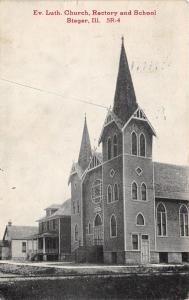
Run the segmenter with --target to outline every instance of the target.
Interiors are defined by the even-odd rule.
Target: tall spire
[[[124,42],[124,37],[122,37],[121,53],[120,56],[119,67],[115,92],[114,101],[113,111],[124,123],[128,120],[135,110],[136,110],[137,106],[136,98],[134,89],[131,76],[127,59],[125,51]]]
[[[78,162],[81,168],[84,170],[86,169],[90,161],[92,154],[90,141],[89,134],[87,126],[86,115],[85,113],[85,118],[83,131],[81,144],[80,149],[79,155]]]

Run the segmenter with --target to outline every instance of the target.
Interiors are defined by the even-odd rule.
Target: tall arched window
[[[110,203],[112,202],[112,187],[109,185],[107,188],[107,202]]]
[[[113,188],[114,196],[113,194],[114,198],[114,201],[118,201],[119,199],[119,187],[117,183],[115,184],[114,185],[114,190]]]
[[[159,203],[157,207],[157,234],[160,236],[166,236],[167,232],[166,233],[167,229],[166,231],[167,223],[167,219],[165,206],[161,203]]]
[[[102,225],[102,220],[99,214],[97,214],[94,221],[94,226],[98,226]]]
[[[118,154],[118,145],[117,136],[115,133],[113,140],[113,155],[115,158]]]
[[[116,219],[114,215],[112,215],[110,221],[110,237],[116,237],[117,235],[117,224]]]
[[[137,200],[138,196],[137,198],[138,192],[138,188],[136,182],[133,182],[132,185],[132,198],[133,200]]]
[[[75,237],[75,241],[78,241],[78,225],[76,223],[75,228],[75,234],[74,232]]]
[[[144,134],[142,133],[140,136],[140,156],[141,156],[145,157],[146,155],[146,142]]]
[[[143,183],[142,182],[141,189],[141,199],[145,201],[146,199],[147,201],[147,192],[146,185]]]
[[[180,235],[183,236],[187,236],[189,235],[188,220],[188,210],[186,206],[184,205],[183,204],[180,208],[179,212],[180,228]]]
[[[92,232],[91,223],[89,221],[88,226],[88,234],[91,234]]]
[[[111,160],[111,138],[108,138],[107,145],[108,161],[110,158]]]
[[[137,220],[136,224],[141,226],[145,226],[143,225],[145,224],[143,215],[140,213],[137,215]]]
[[[132,155],[137,155],[137,136],[135,132],[132,132],[132,144],[131,151]]]

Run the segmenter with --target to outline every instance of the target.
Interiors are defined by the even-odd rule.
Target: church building
[[[99,138],[99,144],[102,148],[102,153],[92,151],[86,118],[85,120],[78,161],[72,165],[69,181],[71,188],[71,250],[77,261],[82,261],[124,264],[171,263],[189,262],[189,227],[188,220],[189,198],[189,167],[156,162],[153,161],[152,153],[153,147],[153,139],[156,135],[155,130],[137,101],[125,50],[123,38],[122,40],[121,51],[113,107],[107,113]]]

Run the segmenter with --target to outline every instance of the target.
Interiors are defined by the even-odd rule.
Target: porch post
[[[43,237],[43,260],[46,261],[47,260],[46,249],[45,241],[45,237]]]

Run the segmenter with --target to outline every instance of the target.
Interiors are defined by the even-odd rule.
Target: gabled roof
[[[124,39],[122,38],[121,52],[120,57],[118,73],[116,87],[115,93],[114,100],[113,112],[121,119],[123,123],[126,123],[127,121],[136,109],[138,105],[137,104],[134,88],[130,72],[126,54],[124,44]]]
[[[118,118],[114,112],[109,109],[106,116],[101,132],[98,143],[99,144],[101,143],[103,135],[104,135],[105,128],[110,124],[113,122],[115,122],[115,123],[120,130],[122,129],[124,124],[121,119]]]
[[[155,197],[158,198],[178,199],[181,200],[189,200],[189,166],[182,166],[162,163],[154,162],[154,173],[155,193]]]
[[[88,166],[84,173],[83,173],[82,177],[82,181],[84,181],[85,178],[89,171],[93,170],[95,168],[102,166],[102,153],[98,152],[95,150],[92,151],[93,154],[90,161]]]
[[[143,110],[138,106],[138,107],[130,117],[123,127],[122,131],[123,130],[124,132],[124,130],[131,121],[132,120],[139,120],[145,122],[149,127],[153,135],[156,136],[156,133],[153,127],[148,119],[145,114]]]
[[[10,225],[12,226],[7,225],[5,231],[3,239],[3,241],[6,235],[7,235],[8,240],[15,240],[26,239],[30,236],[34,235],[38,233],[38,227],[34,226],[18,226]]]
[[[46,210],[49,209],[59,209],[61,206],[61,204],[53,204],[48,207],[44,209]]]
[[[77,174],[80,180],[84,171],[83,170],[78,163],[73,162],[72,166],[68,180],[68,185],[70,184],[71,178],[74,174]]]
[[[42,222],[40,221],[45,221],[55,218],[63,216],[70,216],[71,214],[71,199],[68,199],[62,203],[59,207],[59,208],[56,212],[49,216],[46,216],[36,221]]]

